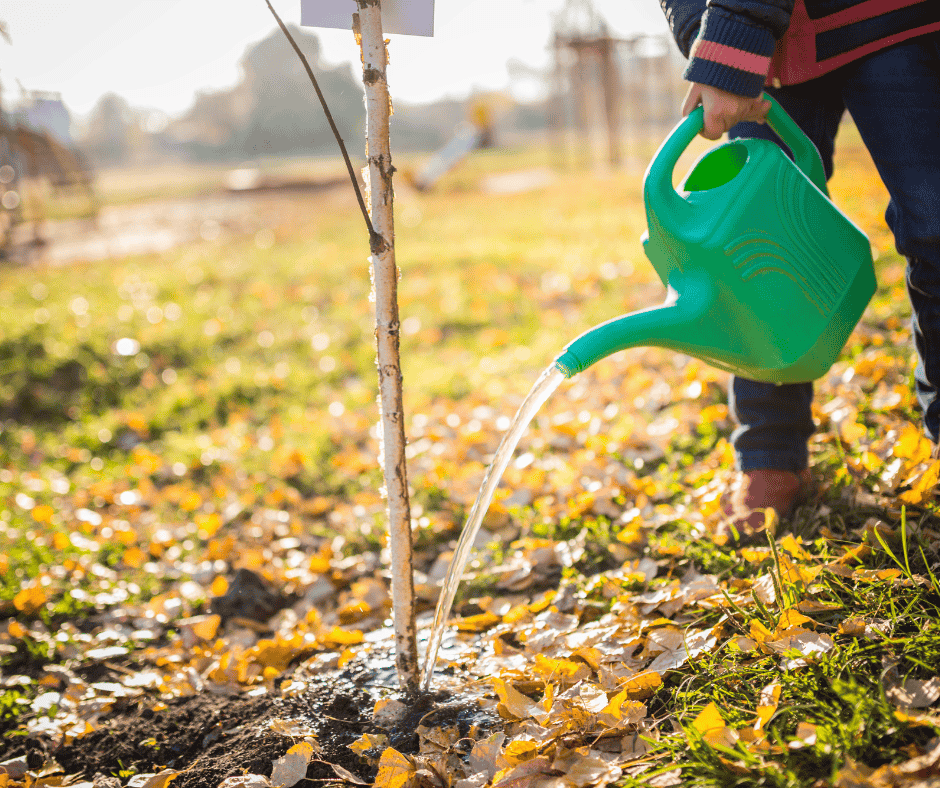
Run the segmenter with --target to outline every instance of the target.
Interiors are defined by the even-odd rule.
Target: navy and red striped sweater
[[[676,41],[690,62],[684,75],[687,80],[713,86],[743,96],[758,96],[765,84],[795,84],[819,76],[867,54],[915,36],[940,29],[940,0],[660,0]]]

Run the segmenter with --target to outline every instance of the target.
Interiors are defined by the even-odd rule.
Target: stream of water
[[[566,377],[553,364],[543,371],[521,405],[500,444],[488,469],[460,537],[443,583],[428,644],[422,687],[425,691],[429,689],[448,617],[455,597],[458,584],[470,555],[475,538],[494,495],[496,488],[523,433],[542,405]]]

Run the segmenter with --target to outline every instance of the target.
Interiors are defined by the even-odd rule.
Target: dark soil
[[[418,752],[417,728],[422,719],[427,726],[458,726],[464,736],[474,727],[484,730],[496,728],[500,722],[484,713],[475,702],[461,702],[442,693],[405,697],[377,682],[388,682],[387,673],[354,661],[343,670],[308,678],[308,691],[292,697],[201,694],[167,701],[167,709],[154,711],[155,698],[119,702],[99,729],[60,747],[44,738],[0,737],[0,760],[27,754],[32,769],[53,757],[68,775],[79,774],[90,780],[96,774],[119,777],[124,784],[131,774],[156,772],[169,768],[184,772],[173,780],[173,788],[215,788],[227,776],[249,773],[271,776],[272,762],[300,740],[274,732],[269,723],[276,718],[301,722],[314,731],[320,751],[308,768],[307,778],[323,781],[335,778],[334,763],[367,782],[373,782],[376,766],[347,748],[365,732],[387,734],[390,745],[405,753]],[[405,701],[408,711],[389,728],[381,728],[372,721],[373,707],[380,696]]]

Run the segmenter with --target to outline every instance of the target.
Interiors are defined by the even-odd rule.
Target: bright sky
[[[197,90],[229,88],[239,80],[238,63],[247,46],[265,37],[276,25],[263,0],[3,0],[0,11],[12,38],[12,47],[0,38],[0,72],[5,102],[14,104],[19,95],[18,79],[26,89],[60,91],[72,114],[85,115],[103,93],[114,91],[136,106],[154,108],[176,115],[189,107]],[[447,96],[465,96],[475,88],[503,88],[509,84],[505,63],[513,57],[535,67],[548,65],[547,44],[551,28],[551,14],[564,6],[564,0],[436,0],[434,38],[391,35],[389,81],[393,98],[419,103]],[[658,0],[595,0],[595,5],[616,35],[667,30]],[[358,51],[350,31],[310,28],[318,33],[327,63],[351,62],[360,69]],[[300,0],[271,0],[284,21],[300,23]]]

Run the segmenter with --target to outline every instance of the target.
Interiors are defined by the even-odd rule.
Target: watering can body
[[[823,376],[833,364],[877,287],[868,237],[829,200],[821,159],[812,143],[774,100],[767,121],[794,153],[794,164],[775,143],[760,139],[736,139],[713,148],[696,162],[677,192],[671,183],[674,165],[702,127],[702,108],[698,108],[676,127],[657,152],[643,180],[649,232],[643,238],[644,250],[667,289],[667,300],[660,306],[622,316],[589,330],[567,346],[555,364],[568,377],[616,351],[640,345],[655,345],[682,352],[743,377],[773,383],[805,382]]]

